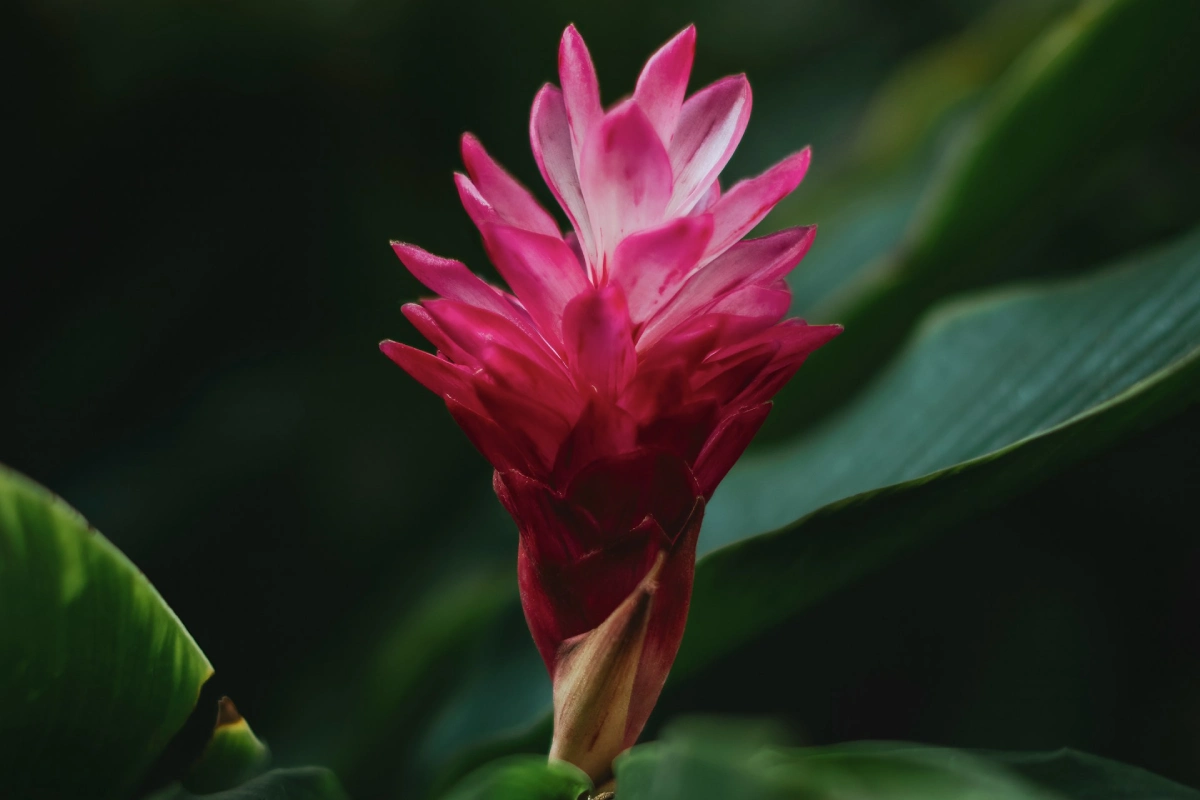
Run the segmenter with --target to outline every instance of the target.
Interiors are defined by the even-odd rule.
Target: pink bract
[[[461,264],[396,241],[394,250],[412,274],[441,297],[405,306],[404,314],[437,349],[436,355],[387,340],[381,350],[425,386],[442,396],[456,421],[495,468],[494,489],[519,526],[518,572],[523,606],[535,642],[555,682],[556,730],[553,755],[574,761],[598,779],[606,777],[614,754],[635,742],[658,696],[681,641],[691,592],[696,542],[705,503],[763,423],[772,398],[813,351],[840,333],[840,327],[784,320],[791,298],[784,278],[811,246],[815,228],[799,227],[742,241],[775,204],[798,186],[810,162],[807,148],[723,192],[717,178],[743,136],[750,114],[751,90],[745,76],[726,77],[684,99],[696,44],[694,27],[683,30],[649,59],[631,96],[605,111],[589,53],[574,27],[567,28],[558,54],[562,89],[546,85],[534,100],[529,131],[536,165],[573,227],[569,233],[468,134],[461,141],[466,173],[454,175],[462,203],[482,234],[488,254],[511,292],[488,284]],[[626,689],[611,690],[602,724],[584,706],[579,652],[596,661],[599,642],[619,641],[613,626],[634,626]],[[594,723],[608,726],[603,733],[580,730]]]

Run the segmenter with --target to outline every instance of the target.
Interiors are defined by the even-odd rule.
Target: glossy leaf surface
[[[190,635],[151,584],[120,552],[62,500],[15,472],[0,468],[0,708],[0,777],[11,796],[124,797],[187,719],[212,668]]]
[[[1095,276],[1056,285],[1007,291],[957,303],[934,315],[901,356],[860,398],[825,426],[782,450],[742,460],[713,499],[701,541],[708,550],[738,541],[699,562],[690,626],[675,670],[686,672],[787,616],[901,550],[1061,470],[1064,466],[1188,405],[1200,394],[1200,234],[1199,230],[1170,245],[1139,256]]]

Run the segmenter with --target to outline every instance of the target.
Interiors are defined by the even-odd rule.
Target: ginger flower
[[[681,642],[691,593],[696,543],[705,504],[763,422],[773,397],[812,352],[839,333],[841,327],[784,319],[791,299],[784,277],[807,252],[816,229],[800,226],[749,241],[742,238],[802,180],[810,160],[808,148],[723,192],[717,178],[743,136],[752,104],[746,77],[729,76],[684,99],[695,47],[695,28],[684,29],[648,60],[630,97],[605,110],[588,50],[574,26],[562,36],[558,62],[562,89],[547,84],[534,99],[530,127],[533,154],[544,179],[571,223],[569,233],[468,134],[461,141],[466,173],[454,175],[462,203],[482,235],[488,255],[511,291],[490,285],[461,264],[396,241],[393,249],[412,274],[440,297],[404,306],[404,314],[437,349],[436,355],[386,340],[382,352],[443,399],[454,418],[494,468],[495,491],[518,525],[518,584],[529,629],[554,682],[555,730],[551,756],[574,762],[599,782],[610,778],[612,758],[635,742],[657,699]]]

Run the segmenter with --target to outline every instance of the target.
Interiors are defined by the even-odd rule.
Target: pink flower
[[[406,317],[438,348],[435,355],[387,340],[381,350],[425,386],[443,397],[456,421],[495,468],[494,489],[519,526],[518,572],[522,601],[532,635],[554,681],[556,716],[552,756],[571,760],[599,781],[609,774],[612,758],[635,741],[655,704],[682,638],[691,591],[696,542],[705,503],[764,421],[772,398],[811,353],[842,330],[784,318],[791,300],[784,277],[807,252],[816,229],[794,227],[759,239],[741,240],[803,177],[811,157],[807,148],[723,193],[717,178],[747,127],[751,90],[744,76],[725,78],[684,99],[694,51],[695,29],[689,26],[650,58],[631,97],[604,111],[589,53],[574,27],[566,28],[558,55],[562,90],[547,84],[534,100],[530,128],[534,159],[574,229],[564,236],[555,219],[468,134],[461,143],[467,173],[454,176],[462,201],[511,293],[488,284],[460,264],[397,241],[392,247],[409,270],[440,297],[403,307]]]

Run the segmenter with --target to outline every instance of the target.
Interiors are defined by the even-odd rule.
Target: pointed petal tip
[[[430,263],[452,263],[452,260],[437,256],[416,245],[398,240],[393,240],[389,243],[393,251],[405,266],[415,275],[414,264],[418,270],[423,265]]]
[[[406,346],[393,340],[385,339],[379,343],[379,349],[385,356],[398,365],[403,366],[403,361],[405,356],[404,351]]]
[[[656,54],[672,49],[679,46],[684,46],[689,54],[689,63],[690,61],[690,54],[694,53],[694,49],[696,38],[696,26],[692,22],[670,38],[659,50]]]
[[[796,175],[796,184],[803,180],[811,163],[812,152],[811,147],[807,146],[806,147],[788,156],[779,163],[779,167],[790,173]]]
[[[483,160],[492,161],[491,157],[479,138],[471,132],[464,132],[460,138],[460,145],[461,155],[468,172],[473,176],[478,168],[478,162]]]
[[[603,114],[596,71],[586,44],[574,26],[570,25],[564,32],[558,55],[558,70],[573,141],[577,151],[582,147],[589,131]]]
[[[695,26],[689,26],[674,36],[649,57],[639,76],[633,94],[649,116],[664,143],[668,144],[673,136],[690,77],[695,51]]]
[[[561,103],[561,89],[552,82],[546,82],[536,93],[531,107],[530,124],[530,132],[533,139],[535,150],[537,146],[536,132],[539,115],[547,104],[556,100]]]
[[[561,236],[558,225],[523,185],[492,158],[480,141],[473,134],[465,133],[461,140],[462,157],[467,176],[455,172],[455,181],[465,208],[478,227],[484,220],[493,216],[508,223],[549,235]]]
[[[406,266],[412,271],[414,263],[420,266],[431,264],[443,265],[447,266],[459,264],[456,260],[436,255],[417,245],[398,240],[392,240],[390,244],[393,250]]]
[[[840,324],[820,324],[812,325],[804,323],[804,328],[810,342],[814,342],[812,349],[814,350],[828,343],[839,336],[844,332],[844,327]]]
[[[419,258],[426,252],[418,246],[399,240],[390,240],[389,245],[393,252],[407,268],[409,259],[414,258]]]
[[[751,90],[750,83],[746,73],[739,73],[722,77],[698,91],[719,91],[731,86],[736,86],[742,93],[749,94]]]
[[[461,156],[469,171],[470,154],[483,149],[481,142],[473,133],[468,131],[462,133],[460,137],[460,150]]]
[[[565,29],[561,38],[558,57],[560,66],[574,57],[582,62],[586,61],[590,67],[591,62],[589,53],[585,42],[574,23],[570,23]]]
[[[810,329],[816,329],[820,332],[815,336],[814,350],[824,346],[840,336],[844,331],[844,327],[839,324],[829,324],[827,325],[821,325],[809,326]]]

